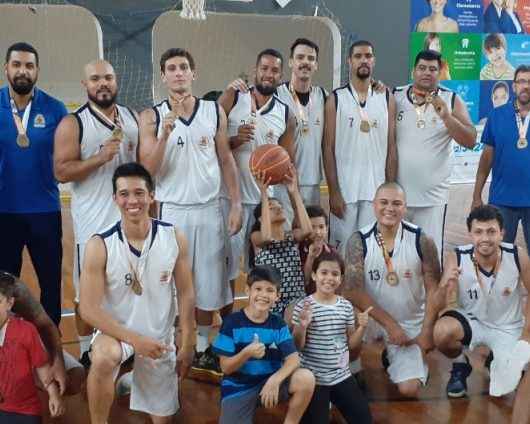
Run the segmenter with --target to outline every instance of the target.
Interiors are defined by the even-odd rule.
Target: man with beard
[[[197,98],[192,95],[192,85],[195,78],[195,61],[189,52],[180,48],[172,48],[163,53],[160,60],[161,77],[168,90],[168,99],[141,114],[140,129],[141,139],[139,151],[140,161],[156,179],[156,198],[159,202],[159,218],[176,226],[184,233],[188,241],[197,301],[198,342],[197,351],[206,350],[208,333],[212,323],[213,312],[231,304],[233,296],[226,278],[226,232],[232,235],[239,231],[241,224],[241,206],[238,174],[226,134],[226,114],[215,102]],[[224,225],[218,193],[223,179],[231,200],[227,226]]]
[[[58,325],[61,318],[61,288],[62,236],[59,191],[53,173],[53,138],[56,127],[67,112],[64,104],[35,87],[39,71],[39,59],[37,51],[30,44],[19,42],[9,47],[6,54],[5,73],[8,85],[0,89],[0,190],[0,233],[3,239],[0,245],[0,268],[19,277],[21,269],[23,247],[27,247],[41,287],[40,301],[50,318]]]
[[[476,130],[470,119],[466,105],[457,94],[438,85],[441,65],[441,56],[437,51],[425,50],[418,53],[415,59],[412,84],[394,90],[397,105],[396,132],[398,151],[398,175],[397,180],[407,195],[408,210],[407,219],[422,228],[435,241],[440,257],[443,253],[443,236],[453,158],[453,140],[461,146],[472,149],[476,142]]]
[[[294,147],[295,119],[289,111],[288,106],[278,99],[274,94],[281,80],[283,65],[283,57],[279,51],[272,49],[265,49],[257,55],[254,84],[250,89],[244,80],[238,79],[229,84],[219,101],[228,116],[228,133],[230,137],[230,144],[239,171],[243,217],[241,231],[230,238],[229,277],[232,289],[235,281],[240,271],[240,258],[243,254],[243,272],[249,271],[248,256],[251,229],[254,223],[253,211],[260,202],[260,190],[249,168],[249,161],[251,153],[258,147],[265,144],[277,144],[285,148],[294,162]],[[277,197],[289,200],[288,195],[283,196],[277,185],[274,190]],[[227,206],[228,198],[226,188],[222,187],[223,204]],[[221,313],[230,312],[228,308]],[[227,208],[225,207],[225,220]]]
[[[290,50],[289,66],[292,70],[291,80],[281,84],[276,91],[278,98],[288,105],[296,118],[295,153],[295,165],[297,172],[300,192],[306,206],[320,206],[320,183],[322,179],[321,164],[321,154],[324,125],[324,106],[327,94],[322,87],[312,85],[312,78],[318,68],[318,56],[319,48],[313,41],[303,38],[298,38],[293,43]],[[289,221],[293,220],[294,214],[290,202],[286,199],[281,199]]]
[[[530,194],[528,190],[530,179],[530,170],[528,166],[530,158],[530,149],[528,145],[530,117],[530,65],[521,65],[516,69],[513,85],[515,100],[492,110],[489,116],[482,135],[481,141],[484,145],[477,172],[473,200],[473,207],[482,204],[482,192],[488,176],[492,169],[492,180],[489,191],[489,203],[496,205],[503,216],[505,225],[504,241],[512,244],[515,238],[519,221],[521,220],[526,243],[530,244]]]
[[[79,337],[81,358],[86,365],[87,361],[82,355],[89,350],[92,329],[81,321],[77,312],[79,301],[79,281],[86,243],[95,234],[114,224],[119,218],[119,211],[112,199],[112,187],[108,182],[114,171],[120,164],[135,161],[139,132],[136,113],[127,107],[116,104],[118,89],[115,72],[111,64],[103,60],[96,60],[85,65],[83,84],[87,91],[88,102],[74,113],[65,117],[58,126],[55,136],[54,163],[55,176],[61,183],[72,182],[71,189],[72,196],[71,209],[75,242],[73,277],[75,292],[76,325]]]
[[[330,209],[330,242],[337,245],[343,253],[345,244],[353,232],[373,221],[374,216],[372,203],[377,187],[385,181],[394,181],[397,173],[397,163],[395,137],[395,102],[393,96],[386,90],[380,93],[375,91],[372,86],[372,78],[375,61],[373,45],[369,41],[361,40],[352,44],[349,51],[350,81],[346,86],[335,90],[325,103],[325,130],[323,150],[324,168],[329,189]]]

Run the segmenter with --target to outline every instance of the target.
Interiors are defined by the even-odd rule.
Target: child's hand
[[[366,311],[357,314],[357,319],[359,327],[364,329],[365,328],[366,328],[369,322],[369,314],[370,312],[373,308],[373,306],[370,306]]]
[[[280,383],[273,374],[267,381],[263,387],[260,393],[261,402],[265,408],[271,408],[275,407],[278,403],[279,397],[279,391]]]
[[[255,332],[253,342],[247,346],[243,349],[250,357],[257,359],[262,359],[265,354],[265,345],[259,341],[259,337]]]
[[[307,328],[310,324],[312,320],[312,308],[310,302],[306,300],[303,307],[302,311],[300,312],[299,319],[299,325],[303,328]]]
[[[323,241],[315,241],[309,245],[308,254],[309,257],[314,259],[318,257],[319,257],[322,252],[324,246]]]
[[[286,187],[288,192],[292,194],[298,192],[298,184],[297,173],[295,168],[293,164],[291,163],[289,167],[288,172],[284,177],[283,183]]]
[[[269,176],[267,179],[266,173],[263,171],[257,171],[253,173],[253,174],[261,194],[267,194],[268,188],[270,184],[271,179]]]
[[[50,395],[49,398],[49,409],[51,417],[58,417],[64,414],[65,410],[65,406],[62,398],[58,393],[58,391],[54,392],[56,393]]]

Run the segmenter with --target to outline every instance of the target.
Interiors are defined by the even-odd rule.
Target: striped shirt
[[[283,319],[277,315],[270,313],[266,321],[262,323],[257,323],[250,320],[242,309],[226,317],[223,321],[220,331],[213,344],[213,350],[217,355],[231,357],[237,354],[254,341],[255,334],[266,347],[265,357],[259,359],[252,358],[247,361],[235,372],[229,375],[225,374],[221,383],[221,396],[223,400],[228,398],[242,395],[258,386],[264,384],[269,377],[281,368],[284,359],[296,351],[292,337]]]
[[[351,376],[349,365],[349,354],[347,332],[348,327],[354,326],[354,313],[351,303],[339,295],[337,301],[334,305],[319,304],[311,295],[297,302],[294,311],[292,321],[294,325],[299,325],[299,316],[307,299],[310,303],[312,310],[312,320],[307,329],[305,345],[301,352],[301,360],[302,366],[311,370],[315,376],[317,385],[331,386],[337,384]]]

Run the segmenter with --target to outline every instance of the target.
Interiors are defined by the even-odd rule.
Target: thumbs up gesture
[[[243,349],[247,354],[249,358],[262,359],[265,354],[265,346],[264,344],[260,342],[259,337],[257,333],[254,333],[253,339],[252,343],[248,345]]]
[[[371,305],[368,309],[361,313],[358,313],[357,315],[357,319],[359,327],[364,328],[368,325],[369,321],[369,315],[370,311],[374,308]]]

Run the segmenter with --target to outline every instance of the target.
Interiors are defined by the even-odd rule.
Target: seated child
[[[220,424],[252,424],[256,408],[260,404],[267,408],[272,408],[280,402],[289,400],[288,409],[284,424],[294,424],[299,422],[311,398],[314,387],[314,378],[310,371],[299,368],[300,361],[290,333],[281,317],[270,312],[278,298],[281,276],[274,267],[263,265],[251,269],[248,275],[246,291],[249,298],[249,304],[242,310],[231,314],[224,319],[219,333],[213,344],[213,351],[219,355],[221,367],[224,375],[221,385],[221,409]]]

